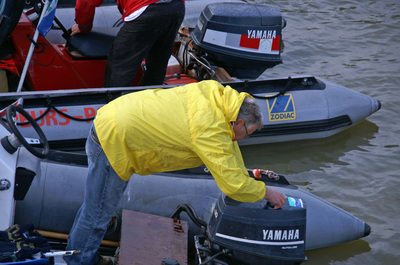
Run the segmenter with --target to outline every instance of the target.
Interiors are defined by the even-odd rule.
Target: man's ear
[[[236,126],[240,126],[244,124],[244,120],[242,119],[238,119],[234,122]]]

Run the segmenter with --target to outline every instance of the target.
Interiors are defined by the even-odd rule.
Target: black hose
[[[191,39],[185,43],[184,48],[182,61],[183,67],[183,71],[186,75],[188,71],[188,65],[185,64],[188,62],[188,55],[189,45],[192,41],[192,39]]]
[[[48,114],[52,109],[60,115],[70,119],[72,120],[85,122],[94,120],[95,116],[94,116],[90,118],[77,118],[73,116],[67,114],[59,110],[54,106],[50,104],[49,104],[45,112],[38,117],[34,119],[36,122],[38,121]],[[23,122],[21,123],[17,123],[18,126],[22,126],[27,125],[30,123],[28,122]],[[3,119],[2,119],[3,121],[5,120]]]
[[[49,105],[45,112],[38,117],[34,119],[36,122],[43,118],[51,109],[51,105],[50,107]],[[28,122],[23,122],[21,123],[17,123],[18,126],[22,126],[27,125],[30,123]],[[2,118],[2,121],[4,121],[6,120]]]
[[[72,120],[85,122],[86,121],[90,121],[94,120],[95,116],[94,116],[90,118],[77,118],[73,116],[67,114],[57,109],[56,107],[52,106],[50,107],[60,115],[63,116]]]
[[[184,211],[187,213],[190,218],[195,224],[201,228],[203,227],[205,228],[207,227],[207,223],[203,220],[199,218],[198,217],[195,211],[190,205],[186,204],[180,204],[170,217],[171,218],[175,219],[180,218],[180,213]]]
[[[215,254],[200,264],[198,265],[205,265],[207,264],[222,254],[224,254],[223,252],[219,252]]]

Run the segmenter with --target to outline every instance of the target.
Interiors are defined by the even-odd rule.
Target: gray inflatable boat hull
[[[240,92],[245,91],[253,95],[263,111],[263,129],[254,133],[249,138],[240,142],[241,145],[249,145],[300,140],[327,138],[353,126],[380,109],[381,105],[379,101],[371,97],[349,89],[334,83],[310,76],[297,76],[299,77],[234,82],[226,83]],[[119,88],[85,89],[61,91],[46,91],[11,93],[4,93],[0,99],[0,109],[4,108],[20,98],[24,99],[23,108],[33,117],[37,118],[46,113],[44,117],[38,120],[38,124],[44,132],[53,149],[83,150],[85,141],[91,125],[91,121],[86,119],[94,117],[98,108],[106,104],[111,100],[125,94],[156,87],[134,87],[130,88]],[[37,137],[31,126],[23,126],[19,128],[25,137]],[[276,97],[282,91],[286,91]]]
[[[64,160],[61,162],[42,160],[39,164],[31,161],[39,161],[27,153],[21,152],[19,159],[18,166],[31,168],[38,173],[33,182],[24,200],[17,202],[15,222],[20,224],[33,223],[38,229],[64,233],[68,233],[72,225],[75,215],[83,201],[84,190],[87,168],[79,164],[78,160],[58,156],[57,160]],[[184,203],[189,204],[193,207],[201,219],[208,221],[215,205],[222,193],[211,176],[203,172],[201,168],[188,171],[141,176],[135,174],[130,181],[118,211],[120,215],[122,209],[127,209],[164,216],[170,216],[179,205]],[[288,196],[300,198],[307,204],[306,250],[331,246],[362,238],[370,233],[370,227],[366,223],[340,208],[320,198],[305,190],[289,184],[267,182],[270,187],[279,191]],[[197,227],[187,218],[185,214],[181,214],[182,219],[189,221],[190,227],[190,237],[199,232]],[[118,236],[119,227],[115,227],[115,231],[109,231],[107,238],[112,239]],[[85,159],[82,154],[81,159]],[[64,162],[69,159],[69,163]]]

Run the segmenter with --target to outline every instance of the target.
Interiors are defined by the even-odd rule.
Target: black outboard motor
[[[191,33],[194,49],[204,53],[202,56],[212,63],[223,67],[232,76],[239,78],[258,78],[266,69],[281,63],[282,30],[285,26],[285,22],[282,18],[281,12],[276,8],[263,5],[259,5],[244,3],[215,3],[207,5],[201,14],[195,28]]]
[[[206,236],[200,237],[196,237],[195,241],[198,257],[201,263],[209,264],[299,264],[306,260],[305,253],[306,217],[306,207],[301,199],[293,198],[288,197],[287,201],[281,209],[277,210],[272,209],[265,200],[255,203],[243,203],[235,201],[223,195],[218,201],[214,209],[206,231]]]

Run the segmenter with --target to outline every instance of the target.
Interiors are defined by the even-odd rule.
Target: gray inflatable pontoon
[[[241,141],[240,145],[261,144],[266,143],[325,138],[334,135],[355,125],[380,109],[381,105],[379,101],[371,97],[330,82],[311,76],[299,76],[295,77],[248,81],[240,81],[225,83],[239,91],[246,91],[255,97],[263,112],[263,129],[256,132],[248,139]],[[19,99],[23,99],[23,107],[32,117],[36,118],[39,125],[46,135],[53,149],[66,150],[82,150],[93,118],[96,114],[97,109],[112,100],[122,95],[156,87],[149,87],[113,88],[85,89],[62,91],[38,91],[14,93],[3,93],[0,99],[0,109],[4,108]],[[21,126],[20,129],[25,137],[36,137],[31,126]],[[21,116],[17,115],[17,122],[24,122]],[[172,86],[163,86],[166,90]]]
[[[116,213],[116,221],[109,229],[105,239],[119,240],[122,209],[126,209],[168,217],[181,218],[189,222],[189,247],[195,246],[199,260],[208,260],[209,256],[220,255],[224,259],[243,262],[247,264],[298,264],[306,260],[305,251],[339,244],[362,238],[370,233],[369,225],[349,213],[314,195],[291,184],[282,176],[277,180],[265,177],[258,181],[263,181],[273,189],[277,189],[288,197],[287,203],[279,210],[273,210],[266,200],[255,203],[241,203],[224,196],[206,168],[201,167],[191,169],[145,176],[133,175]],[[60,151],[49,151],[45,137],[33,120],[25,113],[39,133],[40,141],[25,138],[18,133],[18,127],[14,125],[9,127],[1,120],[0,133],[1,142],[0,151],[1,178],[0,183],[0,229],[4,230],[14,224],[33,224],[37,229],[54,232],[68,233],[72,225],[75,215],[83,201],[85,181],[87,172],[87,159],[85,154]],[[29,140],[21,147],[17,145],[22,143],[21,139]],[[42,149],[33,148],[32,145],[43,145]],[[7,120],[12,122],[12,116],[7,115]],[[180,209],[185,210],[187,215],[182,214]],[[7,113],[11,113],[9,107]]]
[[[40,229],[64,233],[68,233],[72,225],[75,214],[83,201],[84,189],[87,169],[85,165],[85,155],[72,154],[61,152],[50,153],[50,158],[46,160],[39,160],[29,154],[24,155],[29,157],[29,162],[21,155],[18,163],[20,167],[33,168],[37,174],[24,200],[18,201],[15,219],[15,223],[24,223],[31,222]],[[127,209],[164,216],[170,216],[180,204],[189,204],[194,208],[200,219],[207,220],[211,217],[215,204],[222,193],[211,176],[205,168],[196,168],[182,171],[144,176],[135,174],[130,181],[122,202],[120,208]],[[347,212],[305,190],[289,184],[282,178],[281,182],[268,179],[263,180],[272,188],[278,190],[287,196],[300,198],[305,202],[307,210],[306,249],[313,249],[335,245],[358,239],[369,234],[370,228],[366,223]],[[256,204],[262,208],[266,205],[266,201]],[[198,230],[193,224],[190,228],[192,233]]]
[[[325,138],[338,133],[356,124],[380,109],[381,105],[378,100],[334,83],[309,75],[254,80],[269,68],[281,62],[282,31],[286,24],[279,10],[270,6],[245,3],[221,3],[225,1],[188,1],[187,6],[188,11],[185,22],[189,24],[188,34],[178,34],[179,44],[168,68],[174,78],[167,76],[165,81],[175,81],[161,87],[167,89],[177,85],[212,79],[217,80],[231,86],[241,92],[246,91],[255,97],[263,111],[264,128],[240,143],[244,145],[310,139]],[[67,81],[63,78],[67,69],[61,66],[60,78],[48,78],[48,69],[39,70],[38,66],[29,73],[36,75],[34,80],[47,80],[32,87],[35,91],[2,93],[0,99],[0,109],[4,108],[19,99],[23,98],[23,106],[37,121],[49,140],[52,149],[67,150],[82,150],[92,121],[98,108],[122,95],[146,89],[158,88],[161,86],[150,86],[123,88],[106,88],[68,87],[58,86],[60,90],[55,90],[58,85]],[[116,6],[106,6],[97,10],[98,14],[95,27],[107,27],[115,31],[119,29],[108,24],[118,16]],[[93,41],[91,34],[79,36],[75,35],[69,39],[69,43],[74,46],[73,51],[85,47],[92,51],[93,45],[87,45]],[[74,8],[59,8],[56,15],[68,28],[73,22]],[[80,62],[91,63],[99,61],[89,56],[73,60],[69,63],[74,65]],[[111,46],[113,38],[94,39],[97,46]],[[30,126],[21,126],[20,129],[25,137],[36,137]],[[51,40],[48,46],[53,48],[47,56],[52,59],[53,53],[59,54],[61,45],[51,45]],[[86,76],[83,70],[80,77],[98,80],[103,78],[102,74]],[[26,37],[17,26],[13,32]],[[18,114],[17,121],[23,123],[24,119]],[[62,60],[68,60],[72,56],[66,55]],[[80,74],[76,68],[73,76]],[[194,74],[187,69],[197,69]],[[7,5],[11,5],[11,1],[6,0]],[[52,38],[51,30],[47,38]],[[49,83],[51,79],[56,83]]]

